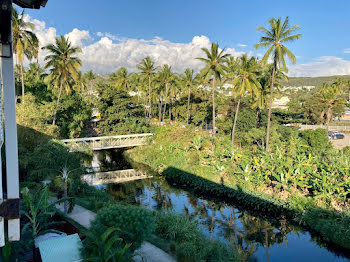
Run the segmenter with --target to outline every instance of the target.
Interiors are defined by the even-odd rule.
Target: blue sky
[[[91,38],[89,44],[99,41],[98,32],[107,33],[114,36],[114,44],[117,38],[122,39],[140,39],[153,40],[156,36],[173,43],[190,43],[194,36],[205,36],[223,47],[232,48],[238,52],[245,51],[256,55],[264,51],[254,51],[253,45],[258,42],[260,34],[256,31],[257,25],[267,25],[268,18],[289,16],[292,24],[297,24],[301,26],[302,38],[289,46],[297,57],[297,64],[308,64],[317,63],[321,57],[333,57],[332,62],[338,65],[341,70],[345,65],[349,67],[350,54],[343,51],[350,47],[350,1],[341,0],[335,1],[317,0],[269,1],[195,0],[178,0],[174,1],[162,0],[132,0],[124,1],[102,0],[98,1],[86,0],[49,0],[45,9],[39,10],[25,10],[30,17],[45,22],[47,28],[51,27],[56,29],[56,34],[67,34],[75,28],[87,31]],[[327,74],[325,67],[319,74]],[[337,73],[337,70],[331,70],[330,74]],[[346,73],[348,71],[340,70],[339,74]],[[310,74],[317,74],[313,69]],[[239,44],[248,45],[245,47],[239,46]]]

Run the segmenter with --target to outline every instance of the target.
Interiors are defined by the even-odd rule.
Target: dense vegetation
[[[26,217],[22,222],[24,240],[15,246],[17,255],[32,247],[34,237],[49,229],[55,229],[50,223],[55,210],[48,204],[49,190],[40,184],[42,180],[52,180],[48,189],[56,196],[64,195],[72,207],[76,199],[82,205],[94,211],[101,210],[84,244],[87,260],[106,255],[105,261],[114,261],[111,257],[130,258],[131,254],[152,231],[172,243],[172,252],[185,261],[226,261],[236,253],[217,242],[206,239],[199,231],[195,224],[183,217],[170,214],[153,213],[140,208],[118,205],[108,206],[115,201],[112,197],[81,182],[80,177],[85,171],[83,161],[91,152],[72,152],[56,139],[60,138],[154,132],[156,136],[150,145],[134,149],[128,154],[131,159],[147,164],[172,182],[203,194],[229,199],[268,215],[286,215],[318,232],[326,239],[348,248],[350,241],[347,231],[349,223],[349,148],[339,152],[329,144],[326,132],[322,130],[300,132],[292,127],[282,126],[288,123],[323,123],[328,125],[332,118],[343,113],[349,87],[348,82],[343,79],[326,83],[310,91],[288,91],[290,99],[288,110],[274,110],[271,104],[286,78],[286,57],[295,63],[295,57],[284,44],[301,37],[294,33],[299,27],[289,25],[289,19],[269,19],[269,29],[258,27],[263,34],[257,47],[269,47],[262,60],[244,55],[236,58],[229,55],[214,42],[209,49],[203,47],[203,68],[198,74],[188,67],[183,74],[173,72],[170,65],[158,65],[148,56],[136,66],[138,72],[129,73],[124,67],[107,77],[96,76],[92,71],[82,73],[78,54],[82,51],[63,36],[58,37],[55,42],[44,47],[48,52],[43,69],[38,62],[39,42],[32,32],[34,25],[25,21],[22,14],[15,12],[13,17],[15,52],[17,58],[16,73],[17,112],[21,187],[24,200],[22,210]],[[100,111],[96,115],[97,127],[88,126],[94,109]],[[27,68],[23,65],[24,56],[31,62]],[[38,216],[41,220],[31,224],[31,218]],[[164,122],[170,127],[155,127]]]
[[[348,204],[350,181],[348,176],[350,156],[346,153],[335,149],[329,144],[325,130],[309,130],[301,132],[288,130],[279,139],[276,135],[272,145],[273,151],[268,153],[252,145],[248,145],[239,149],[232,149],[229,138],[224,136],[218,136],[217,146],[214,152],[210,144],[210,136],[205,132],[189,128],[163,128],[158,130],[155,140],[148,146],[137,148],[129,153],[129,158],[149,165],[172,182],[189,188],[203,194],[232,199],[243,205],[269,214],[286,215],[298,220],[307,226],[317,231],[327,239],[348,248],[350,242],[347,235],[340,233],[347,228],[349,221]],[[328,220],[328,224],[323,221],[324,215]]]

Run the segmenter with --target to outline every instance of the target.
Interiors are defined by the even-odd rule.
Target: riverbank
[[[350,250],[350,235],[346,233],[350,222],[347,200],[348,186],[349,181],[344,176],[343,180],[340,175],[348,175],[349,171],[346,166],[331,161],[320,163],[318,158],[313,158],[305,152],[297,153],[293,156],[286,153],[278,156],[271,154],[256,153],[249,156],[247,152],[229,152],[231,145],[223,138],[218,138],[215,152],[210,152],[210,145],[207,141],[208,137],[193,130],[181,129],[173,130],[169,129],[158,132],[151,145],[135,148],[125,154],[133,161],[147,165],[162,175],[170,182],[178,186],[190,189],[200,194],[222,198],[233,202],[269,216],[284,216],[320,234],[324,240],[334,243]],[[334,187],[343,182],[343,187],[333,192],[326,177],[333,179]],[[315,185],[326,178],[326,183],[319,187],[320,194]],[[310,185],[314,186],[314,190],[310,191]],[[328,184],[328,191],[324,190]],[[272,167],[268,166],[272,162]]]

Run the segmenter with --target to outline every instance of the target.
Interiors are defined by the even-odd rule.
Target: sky
[[[350,74],[350,1],[344,0],[331,1],[319,0],[287,0],[283,1],[265,0],[238,1],[228,0],[129,0],[125,1],[105,0],[48,0],[47,6],[39,10],[25,10],[26,18],[33,23],[42,46],[54,41],[55,37],[61,35],[68,36],[72,43],[82,48],[83,72],[91,69],[99,73],[114,73],[119,67],[124,66],[131,71],[136,71],[136,64],[148,55],[159,65],[167,63],[177,72],[182,72],[187,67],[199,70],[203,63],[195,57],[203,56],[202,47],[209,47],[211,42],[217,42],[221,48],[226,48],[227,52],[235,56],[245,53],[261,57],[265,50],[254,50],[254,44],[258,43],[261,34],[255,30],[259,25],[268,26],[267,22],[272,17],[282,17],[289,16],[291,25],[298,24],[303,38],[287,45],[297,58],[297,64],[289,66],[289,76],[321,76]],[[42,64],[45,52],[41,52],[40,60]]]

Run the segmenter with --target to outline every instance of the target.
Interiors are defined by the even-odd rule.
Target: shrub
[[[309,147],[309,152],[312,153],[317,153],[324,152],[332,147],[331,146],[331,145],[328,138],[327,131],[324,129],[317,129],[315,130],[305,130],[300,132],[300,136]]]
[[[175,253],[178,261],[188,262],[197,261],[232,261],[235,259],[235,255],[221,242],[208,239],[200,232],[197,221],[192,221],[188,218],[182,215],[171,213],[155,213],[156,221],[156,234],[160,237],[171,241],[175,247]]]
[[[96,228],[105,229],[109,227],[115,227],[121,229],[118,232],[119,237],[122,238],[125,244],[132,243],[131,249],[134,250],[140,247],[142,243],[147,237],[151,235],[155,228],[155,222],[154,217],[151,211],[145,209],[145,208],[129,205],[114,204],[101,209],[97,214],[97,216],[92,226]]]

